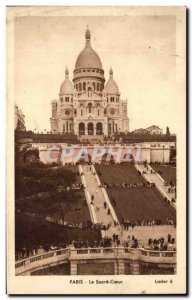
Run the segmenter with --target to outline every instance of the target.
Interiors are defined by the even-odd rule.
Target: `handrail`
[[[46,259],[51,257],[60,255],[69,253],[70,252],[70,248],[66,248],[64,249],[60,249],[47,252],[33,256],[17,261],[16,260],[15,266],[16,268],[19,267],[23,266],[27,264],[32,263],[37,261]]]

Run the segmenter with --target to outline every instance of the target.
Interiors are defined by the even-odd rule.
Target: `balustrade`
[[[125,248],[124,251],[126,253],[130,253],[130,254],[134,253],[134,250],[130,248]]]
[[[51,258],[55,257],[54,262],[59,261],[63,259],[81,259],[81,255],[83,256],[83,260],[85,255],[89,259],[95,256],[99,255],[99,257],[105,259],[116,257],[120,258],[126,258],[126,255],[131,255],[132,258],[137,257],[138,261],[143,261],[141,260],[147,261],[149,258],[149,261],[159,262],[159,260],[163,260],[166,259],[166,263],[175,263],[176,251],[158,251],[143,249],[138,249],[119,247],[113,247],[109,248],[85,248],[80,249],[70,248],[53,251],[22,260],[15,263],[15,267],[17,271],[16,274],[22,273],[28,270],[33,269],[37,262],[39,266],[42,264],[38,261],[44,261],[48,260],[48,264],[52,262]],[[20,269],[22,271],[19,271],[19,267]],[[130,256],[127,257],[130,258]],[[43,267],[43,262],[42,263]]]
[[[158,252],[149,252],[149,256],[155,257],[159,257],[160,255],[160,253]]]

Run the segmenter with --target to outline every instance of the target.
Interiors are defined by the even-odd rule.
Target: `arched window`
[[[99,91],[99,83],[97,83],[97,91]]]
[[[86,84],[87,83],[83,82],[83,90],[86,90]]]
[[[100,112],[98,108],[98,117]]]
[[[88,112],[91,113],[92,108],[92,104],[90,102],[88,105]]]
[[[100,91],[102,91],[102,84],[100,84]]]
[[[83,116],[83,109],[81,109],[81,116]]]
[[[79,133],[80,135],[84,135],[85,133],[85,124],[83,123],[79,123]]]
[[[95,90],[95,82],[93,82],[93,90]]]
[[[79,85],[79,91],[82,91],[82,86],[80,82]]]
[[[78,84],[76,84],[76,89],[78,92]]]
[[[88,135],[93,135],[94,131],[94,128],[93,123],[88,123],[87,127],[88,131]]]

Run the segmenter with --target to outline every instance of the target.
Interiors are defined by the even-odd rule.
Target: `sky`
[[[113,68],[113,77],[119,88],[122,99],[128,99],[128,116],[130,120],[130,131],[140,128],[145,128],[151,125],[158,125],[165,131],[168,125],[172,134],[179,130],[180,100],[177,94],[176,67],[176,18],[172,16],[102,16],[82,17],[72,16],[53,17],[49,16],[41,17],[24,16],[26,17],[15,17],[14,30],[15,80],[15,102],[22,110],[26,118],[26,126],[28,130],[50,131],[51,101],[58,98],[60,86],[65,77],[65,67],[68,66],[71,81],[77,56],[84,47],[85,43],[85,31],[88,24],[91,34],[91,45],[100,57],[107,81],[109,77],[109,67]]]

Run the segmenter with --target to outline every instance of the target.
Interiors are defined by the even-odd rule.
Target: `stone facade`
[[[91,48],[91,35],[89,29],[87,29],[85,35],[85,48],[82,50],[77,58],[73,75],[73,84],[69,78],[69,72],[66,66],[65,75],[65,79],[61,86],[58,100],[52,100],[52,116],[50,120],[51,124],[51,132],[56,133],[72,133],[83,136],[96,136],[100,135],[110,136],[117,132],[129,132],[129,120],[127,116],[127,101],[121,99],[119,89],[113,78],[113,71],[110,67],[109,75],[109,79],[105,85],[104,69],[103,70],[101,61],[97,53]]]

